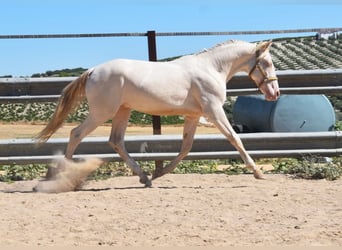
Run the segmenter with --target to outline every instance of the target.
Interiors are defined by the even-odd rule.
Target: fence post
[[[156,40],[156,32],[154,31],[149,31],[147,32],[148,44],[148,51],[149,61],[157,61],[157,57]],[[152,116],[153,134],[156,135],[160,135],[161,133],[161,120],[160,116]],[[155,172],[158,173],[162,171],[163,167],[163,161],[157,160],[155,162]]]

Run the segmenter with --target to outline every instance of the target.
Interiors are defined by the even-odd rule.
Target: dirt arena
[[[283,246],[291,245],[300,246],[326,245],[342,246],[342,180],[334,181],[317,180],[313,181],[294,179],[281,175],[267,175],[267,180],[257,181],[250,175],[230,176],[220,175],[180,175],[170,174],[154,181],[152,188],[143,188],[136,177],[118,177],[102,181],[92,181],[87,183],[81,191],[55,194],[34,193],[30,191],[37,181],[16,182],[12,184],[0,183],[0,224],[1,246],[96,246],[100,245],[119,246]]]
[[[342,246],[342,179],[336,181],[295,179],[282,175],[267,175],[267,180],[255,180],[252,175],[229,176],[221,174],[199,175],[195,174],[183,175],[169,174],[153,182],[152,188],[144,188],[138,181],[138,177],[117,177],[102,181],[88,181],[80,191],[55,194],[35,193],[31,190],[39,180],[8,183],[0,182],[0,246],[172,246],[289,246],[313,246],[317,245],[332,246]],[[28,137],[33,128],[28,131],[12,127],[8,130],[21,135],[2,133],[0,137],[9,136],[9,138]]]

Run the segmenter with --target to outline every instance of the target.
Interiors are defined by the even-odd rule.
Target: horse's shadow
[[[35,191],[31,190],[0,190],[0,193],[5,193],[9,194],[8,193],[12,194],[19,193],[35,193]]]
[[[209,189],[216,188],[220,189],[222,188],[226,189],[228,188],[233,189],[242,188],[246,188],[249,186],[245,185],[240,185],[238,186],[233,186],[229,187],[225,186],[210,186],[206,187],[198,186],[154,186],[150,187],[138,186],[113,187],[101,188],[86,188],[86,187],[74,190],[75,191],[68,191],[71,192],[102,192],[112,190],[138,190],[147,189],[145,190],[152,189],[170,190],[173,189],[205,189],[203,188]],[[15,189],[6,189],[0,190],[0,193],[8,193],[12,194],[19,193],[28,193],[26,194],[35,193],[39,193],[32,188],[31,190]]]
[[[84,188],[77,190],[74,191],[79,192],[98,192],[112,190],[140,190],[147,189],[145,190],[152,189],[171,189],[184,188],[185,187],[169,186],[161,186],[153,187],[155,186],[150,187],[138,186],[128,186],[124,187],[120,187],[102,188]],[[196,187],[187,187],[186,188],[193,188],[196,189]]]
[[[78,192],[96,192],[112,190],[132,190],[137,189],[135,190],[147,189],[145,190],[152,189],[161,189],[163,190],[180,189],[226,189],[228,188],[233,189],[248,188],[248,186],[246,185],[239,185],[237,186],[233,186],[229,187],[225,186],[210,186],[206,187],[198,186],[157,186],[147,187],[141,186],[121,187],[101,188],[85,188],[78,190],[75,191]]]
[[[98,188],[85,188],[77,189],[73,191],[68,191],[71,192],[99,192],[111,190],[126,190],[139,189],[143,189],[146,187],[141,187],[133,186],[131,187],[124,187]],[[41,193],[36,191],[32,188],[32,190],[13,189],[10,189],[0,190],[0,193],[8,193],[12,194],[19,193]]]

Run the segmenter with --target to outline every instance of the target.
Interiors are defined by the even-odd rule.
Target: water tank
[[[263,95],[255,95],[251,96],[241,96],[237,98],[233,108],[233,115],[234,123],[242,126],[246,132],[301,132],[324,131],[329,131],[333,130],[335,122],[335,112],[328,98],[324,95],[281,95],[277,101],[265,101]]]

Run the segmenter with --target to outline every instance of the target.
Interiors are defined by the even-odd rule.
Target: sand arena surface
[[[17,122],[13,123],[0,123],[1,130],[0,131],[0,139],[10,139],[15,138],[19,139],[26,138],[33,138],[46,126],[43,124],[34,124],[26,123]],[[153,131],[152,126],[133,126],[128,126],[125,135],[152,135]],[[64,137],[68,138],[71,130],[79,125],[79,123],[71,124],[66,123],[51,137],[56,138]],[[111,130],[111,124],[106,124],[97,128],[90,134],[87,136],[93,137],[94,136],[109,137]],[[162,134],[182,134],[183,129],[183,125],[162,125]],[[196,134],[220,134],[219,130],[215,127],[199,125],[196,130]]]
[[[314,181],[289,178],[283,175],[267,175],[267,181],[255,180],[252,175],[229,176],[221,174],[210,174],[206,175],[190,174],[182,175],[170,174],[153,181],[153,188],[144,188],[138,181],[138,177],[118,177],[100,181],[89,181],[80,191],[55,194],[36,193],[30,192],[39,180],[10,183],[0,183],[0,246],[19,246],[23,245],[38,246],[95,246],[102,245],[125,246],[241,246],[260,245],[275,246],[294,245],[298,246],[327,245],[342,246],[342,180],[333,181],[319,180]]]
[[[335,181],[293,179],[283,175],[266,175],[267,180],[261,181],[255,180],[252,175],[229,176],[221,174],[199,175],[195,174],[181,175],[169,174],[154,181],[152,188],[143,188],[136,177],[117,177],[102,181],[90,181],[85,184],[80,191],[55,194],[37,193],[31,191],[38,184],[38,180],[9,183],[0,182],[0,246],[175,246],[284,246],[289,245],[302,246],[325,245],[342,246],[342,179]],[[45,126],[29,124],[1,124],[0,139],[13,138],[32,138]],[[151,127],[128,127],[127,135],[151,134]],[[77,125],[65,125],[56,133],[55,137],[68,137],[70,130]],[[102,126],[89,136],[109,136],[110,126]],[[178,134],[182,132],[182,127],[164,126],[163,133]],[[218,133],[216,128],[199,127],[196,133]]]

